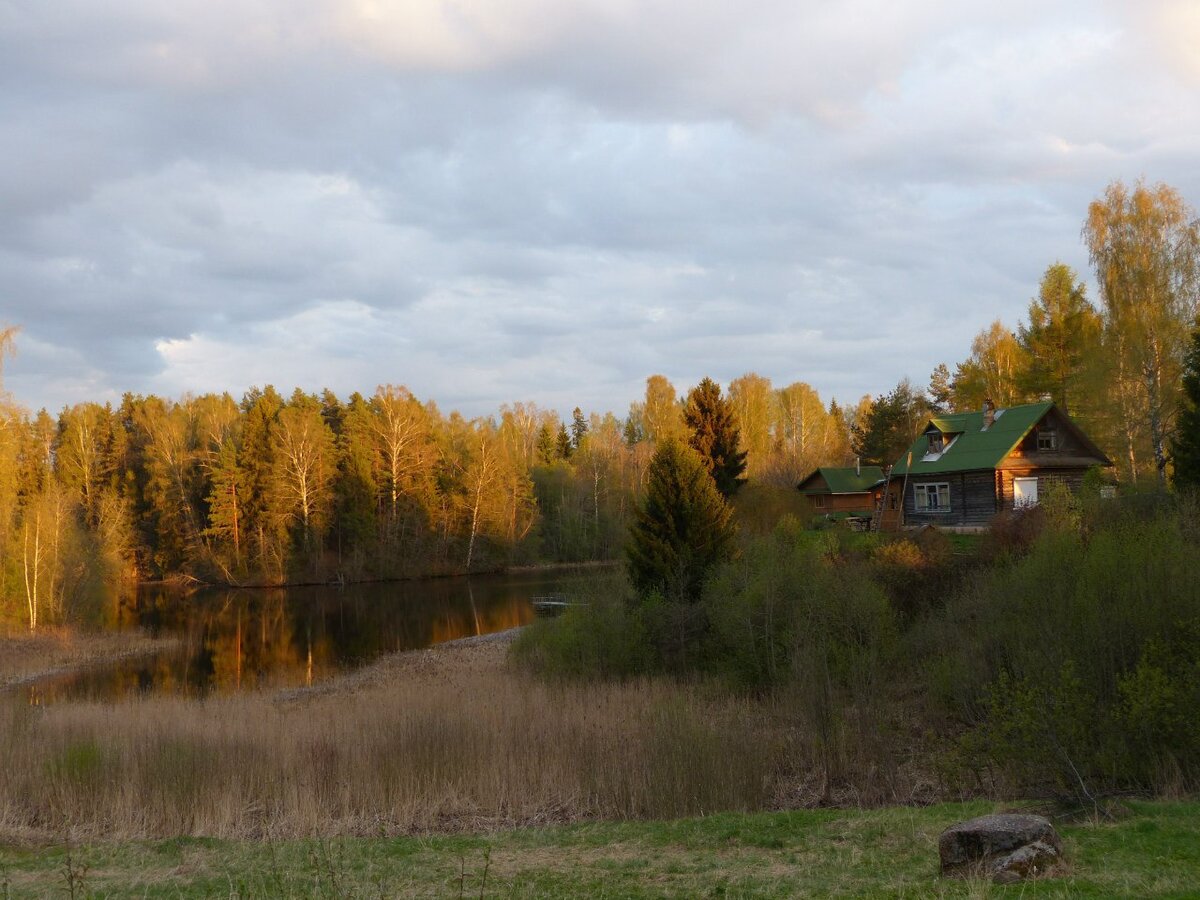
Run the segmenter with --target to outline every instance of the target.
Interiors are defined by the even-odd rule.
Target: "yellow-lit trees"
[[[274,464],[273,488],[281,511],[294,532],[299,546],[306,554],[319,550],[332,507],[332,484],[336,471],[334,435],[322,414],[322,408],[318,399],[297,390],[287,404],[279,410],[272,433],[272,453]]]
[[[430,477],[435,459],[435,450],[431,433],[431,421],[426,410],[407,388],[388,384],[378,387],[370,402],[371,422],[379,464],[378,470],[382,479],[380,488],[385,504],[386,542],[393,544],[398,541],[413,500],[424,492],[418,488]]]
[[[1114,388],[1127,424],[1127,452],[1132,475],[1137,476],[1135,445],[1138,429],[1148,433],[1158,480],[1166,481],[1167,443],[1173,430],[1183,356],[1200,295],[1200,229],[1195,212],[1172,187],[1162,184],[1151,186],[1139,181],[1131,190],[1117,180],[1107,187],[1103,196],[1090,204],[1082,234],[1096,275],[1104,307],[1105,342],[1112,355]]]
[[[978,334],[972,343],[971,356],[957,367],[952,387],[953,404],[956,411],[967,411],[981,408],[984,400],[989,398],[997,407],[1006,407],[1022,402],[1024,395],[1018,382],[1018,375],[1027,368],[1025,353],[1013,332],[997,320]]]
[[[741,437],[741,446],[746,451],[747,474],[757,478],[769,467],[772,448],[774,393],[770,379],[754,373],[748,373],[730,382],[728,393]]]

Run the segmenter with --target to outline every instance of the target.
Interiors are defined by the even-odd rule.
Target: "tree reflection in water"
[[[588,575],[556,573],[443,579],[336,587],[311,586],[277,589],[180,591],[166,586],[145,586],[110,609],[108,628],[139,627],[154,635],[178,636],[183,644],[180,651],[52,678],[24,689],[30,702],[76,699],[108,700],[145,692],[197,696],[260,688],[306,685],[369,661],[384,653],[419,648],[463,637],[490,633],[526,624],[533,619],[531,596],[573,592]]]

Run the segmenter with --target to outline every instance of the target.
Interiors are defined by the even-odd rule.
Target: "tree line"
[[[468,419],[419,400],[404,387],[382,385],[369,397],[356,393],[344,401],[328,390],[316,395],[297,390],[286,398],[272,387],[252,388],[238,401],[226,393],[167,399],[126,394],[118,406],[88,402],[65,408],[55,419],[44,410],[32,415],[9,399],[0,404],[0,549],[5,617],[35,626],[61,619],[71,603],[98,603],[116,581],[183,577],[229,585],[386,578],[488,570],[512,564],[604,560],[618,557],[654,445],[689,428],[688,412],[665,377],[649,378],[646,398],[624,419],[574,410],[569,423],[529,402],[505,405],[498,416]],[[723,476],[738,485],[745,455],[737,450],[731,411],[723,405],[725,431],[707,437],[709,455],[725,454],[734,467]],[[715,384],[706,380],[697,391],[708,400],[722,399]]]
[[[52,415],[28,412],[4,395],[0,409],[0,590],[5,617],[33,624],[61,617],[71,598],[98,596],[116,580],[184,576],[211,582],[249,584],[396,577],[493,569],[512,564],[619,558],[646,485],[654,450],[668,441],[689,443],[710,465],[727,498],[746,477],[755,486],[735,504],[741,521],[786,494],[815,466],[895,462],[931,411],[977,409],[986,396],[1000,406],[1046,397],[1056,400],[1118,461],[1124,478],[1165,477],[1174,457],[1185,459],[1197,400],[1185,393],[1184,362],[1197,307],[1200,234],[1194,213],[1170,187],[1115,183],[1091,206],[1083,231],[1100,283],[1101,305],[1093,306],[1078,275],[1059,263],[1050,266],[1016,333],[996,322],[977,337],[968,360],[936,368],[927,392],[904,380],[891,391],[844,409],[801,381],[778,388],[756,372],[732,380],[725,395],[708,378],[682,399],[666,376],[653,375],[625,417],[574,410],[569,420],[529,402],[506,405],[494,416],[468,419],[419,399],[403,386],[382,385],[371,396],[252,388],[239,400],[217,393],[171,399],[127,394],[117,406],[83,402]],[[11,350],[16,329],[0,329],[0,363]]]

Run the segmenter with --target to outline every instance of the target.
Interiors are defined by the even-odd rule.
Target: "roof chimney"
[[[861,464],[860,457],[856,457],[855,468],[856,476],[861,476]]]
[[[990,398],[985,398],[983,402],[983,430],[987,430],[994,423],[995,417],[995,408]]]

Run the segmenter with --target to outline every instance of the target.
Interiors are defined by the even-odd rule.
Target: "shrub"
[[[536,621],[518,636],[512,649],[513,658],[520,666],[544,676],[574,678],[622,678],[644,673],[651,669],[652,655],[642,615],[618,594],[595,594],[579,605],[568,607],[561,616]]]
[[[1047,527],[1022,559],[987,570],[976,582],[977,594],[957,598],[946,613],[943,659],[927,667],[946,692],[948,672],[967,681],[954,686],[973,718],[977,741],[967,743],[1002,766],[1015,783],[1035,792],[1047,786],[1030,781],[1035,769],[1073,796],[1106,789],[1153,789],[1168,762],[1185,782],[1196,784],[1200,771],[1195,731],[1182,724],[1174,709],[1196,709],[1198,669],[1190,663],[1200,649],[1192,623],[1200,619],[1200,547],[1190,540],[1178,513],[1149,514],[1139,505],[1121,514],[1108,513],[1102,527],[1084,534]]]

